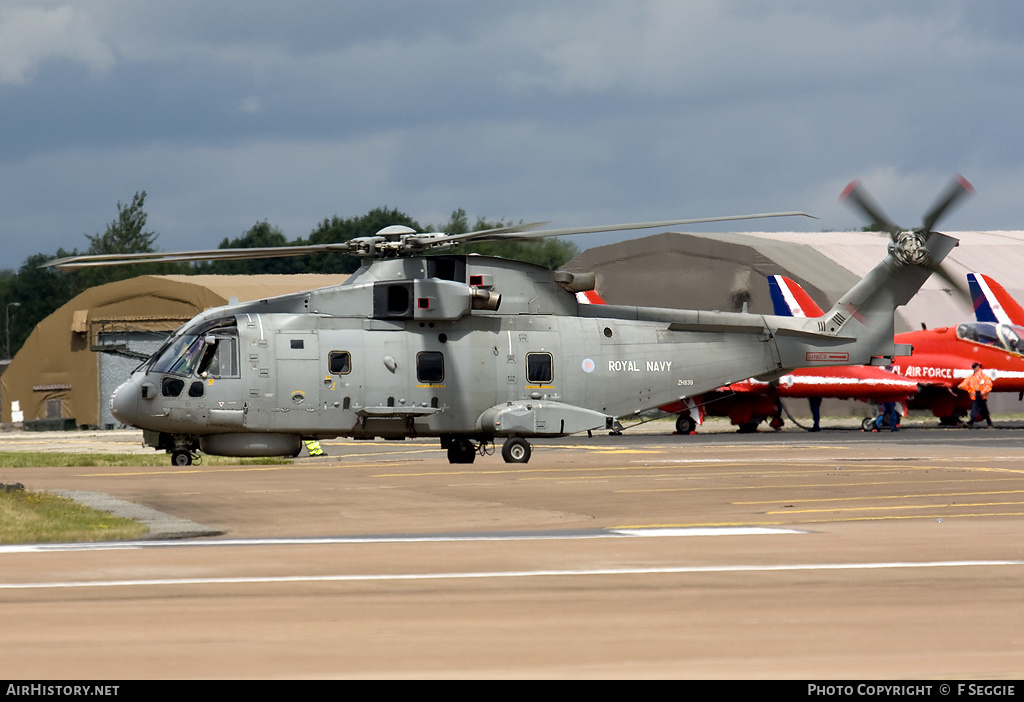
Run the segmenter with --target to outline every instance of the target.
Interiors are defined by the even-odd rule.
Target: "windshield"
[[[189,329],[184,329],[168,341],[149,361],[150,370],[157,373],[169,373],[177,375],[188,376],[197,371],[204,372],[216,361],[217,370],[228,372],[216,374],[237,374],[237,360],[233,362],[227,357],[229,353],[237,359],[237,331],[235,319],[231,317],[208,321]],[[222,353],[218,353],[219,339],[232,338],[232,343],[226,345]],[[208,334],[212,342],[207,349]]]
[[[1019,355],[1024,354],[1024,328],[1003,324],[997,324],[976,322],[960,324],[957,328],[957,335],[960,339],[996,348]]]
[[[155,361],[152,366],[153,371],[160,373],[172,373],[180,375],[190,375],[198,361],[203,347],[203,341],[201,337],[190,335],[180,337],[161,355]]]

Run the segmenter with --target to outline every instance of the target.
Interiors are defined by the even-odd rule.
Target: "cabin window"
[[[444,381],[444,358],[441,352],[428,351],[417,353],[417,376],[419,381],[425,383],[439,383]]]
[[[527,354],[526,360],[527,368],[527,382],[533,384],[550,384],[553,380],[553,359],[552,354],[545,352],[533,352]]]
[[[205,377],[223,378],[228,377],[240,377],[238,355],[238,342],[237,337],[231,336],[229,337],[213,337],[213,342],[208,344],[199,368],[199,374]]]
[[[346,351],[332,351],[329,355],[328,359],[329,363],[329,373],[339,375],[351,373],[351,362],[350,353]]]

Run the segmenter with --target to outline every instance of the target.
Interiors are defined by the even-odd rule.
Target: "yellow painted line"
[[[758,472],[755,477],[746,474],[698,473],[667,473],[663,472],[642,476],[649,479],[683,481],[729,480],[744,479],[752,477],[761,478],[774,477],[772,478],[787,477],[790,473],[772,473]],[[599,475],[605,471],[613,472],[654,470],[663,467],[657,466],[627,468],[616,467],[581,469],[591,471],[595,477],[601,477],[605,479],[627,479],[639,477],[635,475]],[[677,489],[686,490],[691,488],[634,488],[620,491],[624,492],[655,492],[672,491]],[[743,488],[775,488],[806,487],[803,485],[776,484],[771,483],[747,486]],[[840,482],[823,484],[817,486],[844,487],[849,484]],[[554,480],[558,477],[528,477],[523,480]],[[883,483],[866,483],[869,484],[904,484],[898,481],[887,481]],[[806,477],[802,473],[795,477]]]
[[[509,467],[502,469],[427,470],[408,473],[383,474],[377,477],[398,477],[432,475],[495,474],[512,474],[523,476],[525,480],[553,480],[581,473],[596,475],[603,473],[642,473],[655,470],[666,471],[665,464],[643,465],[638,462],[625,465],[595,466],[554,466],[539,468],[530,468],[525,464],[501,464]],[[700,479],[723,478],[722,473],[708,472],[699,473],[661,473],[656,476],[671,479]],[[765,476],[784,475],[795,473],[802,475],[807,471],[754,471],[757,477]],[[558,474],[552,477],[536,477],[538,474]],[[635,477],[631,475],[617,476],[608,475],[603,477]],[[746,466],[742,462],[736,466]],[[834,482],[827,485],[835,487]],[[647,490],[635,490],[642,493]],[[725,477],[735,477],[731,474]]]
[[[1024,490],[1007,490],[1005,491],[981,491],[946,493],[928,493],[874,496],[863,496],[820,498],[811,498],[807,499],[799,498],[791,500],[795,502],[807,503],[836,502],[866,500],[935,498],[946,498],[987,495],[1021,494]],[[782,501],[791,501],[789,500],[767,500],[763,501],[738,501],[731,503],[737,505],[777,504]],[[961,481],[948,481],[952,483]]]
[[[887,485],[900,485],[904,483],[896,481],[875,481],[871,482],[831,483],[817,483],[790,485],[768,484],[733,486],[706,486],[651,488],[643,488],[618,490],[615,492],[628,493],[686,492],[697,490],[751,490],[819,488],[848,489],[859,487]],[[914,484],[931,483],[947,483],[962,484],[968,481],[962,480],[945,479],[943,480],[934,480],[918,481]],[[781,500],[765,501],[770,504],[779,502]],[[801,499],[794,498],[794,501],[806,501]],[[984,482],[992,482],[991,478]]]
[[[841,508],[809,509],[787,509],[764,512],[768,514],[803,514],[827,512],[832,513],[892,510],[903,509],[907,510],[920,509],[932,509],[941,508],[941,505],[886,505],[882,506],[876,506]],[[957,503],[953,505],[947,505],[947,507],[965,508],[976,507],[991,507],[1024,504],[1018,501],[1013,502],[975,503]]]
[[[301,465],[266,465],[233,467],[205,468],[201,466],[199,468],[107,473],[91,473],[77,474],[77,477],[116,477],[176,475],[259,472],[299,470],[311,469],[322,470],[331,470],[361,468],[381,468],[391,466],[395,462],[358,463],[309,463]]]
[[[409,477],[459,475],[501,475],[510,474],[526,476],[541,473],[562,473],[566,474],[586,472],[593,473],[600,471],[641,471],[645,469],[638,467],[604,468],[581,467],[577,468],[561,467],[529,468],[522,467],[526,464],[501,464],[511,466],[518,466],[501,469],[468,469],[437,471],[428,470],[417,472],[406,472],[400,473],[378,474],[373,477]]]
[[[914,519],[928,519],[941,520],[965,518],[990,517],[1017,517],[1024,516],[1024,511],[1019,512],[995,512],[981,513],[909,515],[871,516],[847,516],[831,519],[785,520],[748,520],[729,522],[702,522],[680,523],[663,523],[608,527],[612,529],[655,529],[678,528],[701,528],[747,526],[790,526],[808,524],[823,524],[865,521],[901,520]]]
[[[620,448],[601,446],[569,445],[559,444],[537,443],[532,445],[538,449],[558,449],[578,451],[585,451],[589,453],[623,453],[646,454],[662,454],[668,452],[671,448]]]
[[[970,470],[974,470],[984,472],[992,472],[1009,473],[1024,474],[1024,469],[1011,469],[995,467],[974,467],[966,466],[965,469]],[[1007,459],[1016,461],[1014,462],[1019,462],[1020,458]]]

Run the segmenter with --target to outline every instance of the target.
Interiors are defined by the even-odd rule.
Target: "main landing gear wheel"
[[[449,462],[453,464],[473,464],[477,453],[477,447],[468,439],[456,439],[451,441],[447,449]]]
[[[190,451],[186,450],[177,450],[172,453],[172,465],[182,467],[192,465],[193,459]]]
[[[956,427],[961,424],[960,415],[961,414],[955,413],[944,417],[939,418],[939,422],[940,426]]]
[[[696,423],[692,417],[688,414],[678,414],[676,422],[676,432],[681,435],[688,435],[695,431]]]
[[[531,457],[532,449],[529,443],[524,439],[520,437],[511,437],[504,442],[502,449],[502,457],[506,463],[527,463]]]

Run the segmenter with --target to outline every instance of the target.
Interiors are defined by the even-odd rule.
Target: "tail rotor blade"
[[[934,266],[930,267],[931,270],[949,284],[954,292],[960,296],[964,300],[970,303],[972,300],[969,292],[959,280],[955,277],[944,267],[940,264],[939,266]]]
[[[974,193],[974,188],[963,176],[957,175],[947,189],[940,197],[926,215],[923,221],[924,231],[931,232],[938,221],[950,208],[964,197]]]
[[[902,230],[893,224],[866,192],[859,180],[854,180],[845,188],[839,200],[849,202],[867,216],[879,230],[888,232],[893,239]]]

